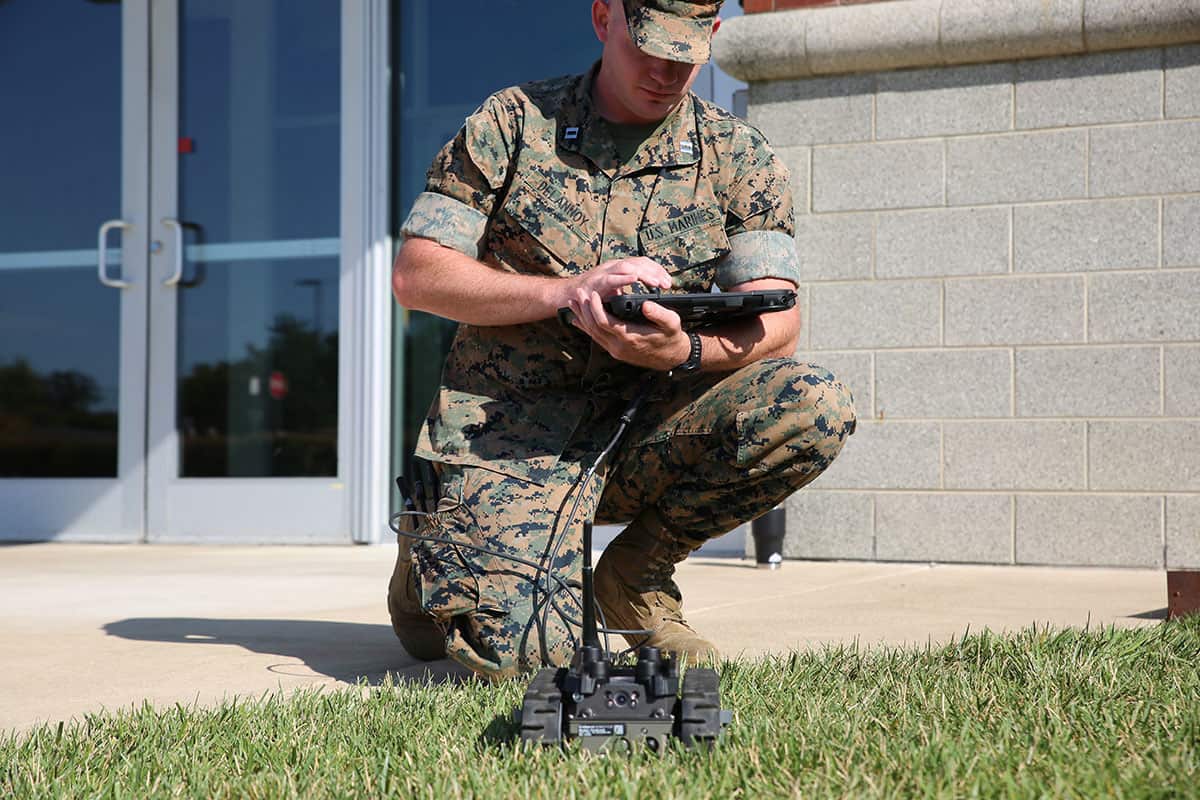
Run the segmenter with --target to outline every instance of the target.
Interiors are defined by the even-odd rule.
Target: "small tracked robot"
[[[596,621],[592,563],[592,523],[588,520],[583,527],[583,610],[581,643],[569,667],[540,669],[527,688],[520,712],[520,740],[548,745],[561,745],[577,738],[585,749],[595,752],[630,751],[640,744],[660,753],[673,737],[687,747],[712,748],[733,715],[720,707],[719,676],[715,669],[690,666],[680,681],[678,661],[653,647],[641,646],[634,666],[615,666],[600,643]]]

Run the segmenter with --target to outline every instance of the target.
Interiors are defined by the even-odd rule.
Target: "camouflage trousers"
[[[420,604],[445,632],[447,656],[483,675],[499,679],[544,664],[565,665],[573,654],[581,615],[578,600],[583,520],[594,519],[599,524],[630,522],[647,535],[684,538],[698,544],[762,515],[820,475],[839,453],[856,420],[851,392],[826,369],[790,359],[766,359],[730,373],[703,373],[682,378],[658,377],[620,444],[584,487],[579,482],[618,427],[618,418],[630,398],[613,394],[598,394],[548,481],[541,485],[479,467],[439,464],[441,490],[437,513],[426,520],[419,532],[442,541],[412,543],[411,552]],[[461,542],[489,548],[492,556],[459,546]],[[408,545],[402,540],[400,559],[410,558]]]

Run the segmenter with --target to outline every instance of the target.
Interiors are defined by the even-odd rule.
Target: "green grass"
[[[0,738],[0,796],[149,797],[603,797],[632,798],[677,797],[1200,797],[1200,617],[1137,630],[1067,631],[1030,630],[1014,636],[970,635],[947,647],[912,649],[840,647],[763,661],[726,663],[722,668],[722,697],[736,718],[716,752],[669,751],[661,756],[591,757],[577,750],[542,750],[515,744],[509,715],[523,693],[523,681],[497,684],[377,686],[270,696],[211,709],[177,707],[88,716],[83,722]]]

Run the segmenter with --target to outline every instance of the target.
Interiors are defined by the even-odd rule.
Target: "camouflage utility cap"
[[[724,0],[624,0],[624,9],[631,39],[639,49],[650,55],[672,61],[700,64],[707,63],[710,58],[710,48],[714,21]]]

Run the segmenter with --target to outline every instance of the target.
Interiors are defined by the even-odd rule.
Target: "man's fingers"
[[[609,328],[609,321],[607,312],[598,293],[592,293],[588,300],[588,309],[597,328],[604,329]]]
[[[611,325],[609,317],[598,293],[581,290],[572,299],[570,305],[580,323],[579,327],[595,340],[611,335]]]
[[[597,293],[600,297],[605,298],[621,293],[624,288],[638,281],[637,273],[630,271],[623,272],[615,270],[602,272],[589,277],[589,279],[579,291],[586,292],[591,291]]]
[[[670,275],[662,265],[646,257],[638,257],[634,259],[637,263],[638,279],[649,287],[655,287],[665,290],[670,289],[672,285],[672,280]]]
[[[595,326],[590,304],[587,301],[588,295],[593,294],[581,289],[577,291],[571,300],[570,306],[578,322],[578,326],[591,336]]]
[[[645,322],[625,322],[608,313],[598,292],[580,288],[571,293],[568,303],[575,317],[575,325],[607,352],[619,361],[661,369],[666,346],[676,349],[682,323],[678,314],[659,304],[649,301],[642,305]]]
[[[651,291],[656,288],[666,290],[671,289],[672,281],[665,271],[661,273],[648,268],[610,273],[602,277],[606,289],[611,293],[616,293],[628,286],[640,282]]]
[[[604,271],[605,282],[608,287],[619,289],[638,281],[650,288],[669,289],[672,285],[671,276],[661,264],[645,256],[636,256],[606,263],[599,268]]]
[[[672,332],[681,329],[681,319],[677,313],[662,305],[651,301],[647,301],[641,305],[643,317],[650,323],[659,328]]]
[[[606,275],[602,279],[604,288],[603,295],[606,297],[619,293],[624,287],[629,286],[638,281],[637,275],[633,273],[611,273]]]

